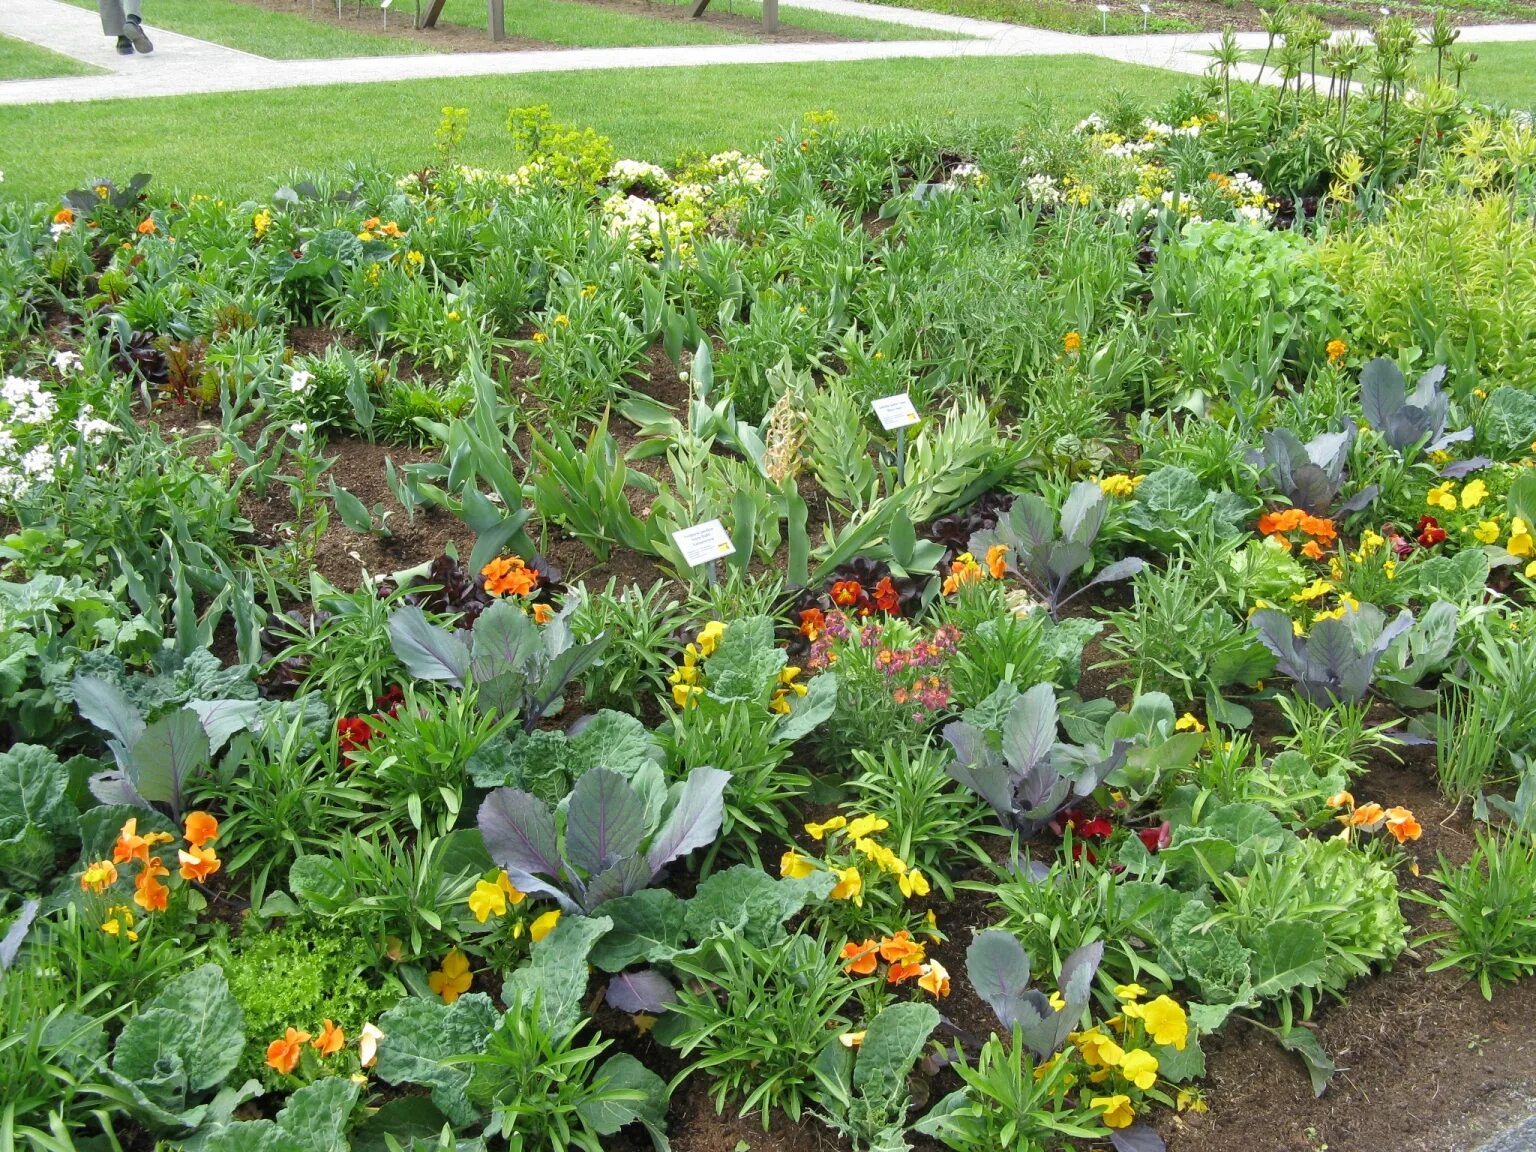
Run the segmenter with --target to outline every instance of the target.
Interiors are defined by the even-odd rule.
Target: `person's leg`
[[[122,0],[125,13],[123,33],[140,54],[147,54],[153,51],[153,45],[143,30],[140,16],[141,8],[141,0]]]
[[[104,34],[108,36],[117,36],[122,34],[125,15],[122,0],[97,0],[99,13],[101,20]]]

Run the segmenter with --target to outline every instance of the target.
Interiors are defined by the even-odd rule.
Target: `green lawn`
[[[1110,5],[1111,12],[1102,14],[1088,0],[871,0],[881,3],[966,17],[1080,34],[1109,34],[1114,35],[1186,31],[1195,29],[1198,25],[1180,17],[1154,13],[1145,20],[1134,4],[1121,1]]]
[[[7,107],[8,162],[0,194],[49,198],[92,177],[150,171],[158,186],[234,196],[265,195],[291,169],[333,166],[347,160],[374,160],[402,171],[427,163],[441,107],[448,103],[472,109],[463,160],[494,167],[510,161],[503,121],[510,107],[544,103],[561,119],[594,127],[612,136],[623,155],[665,162],[691,150],[755,146],[809,111],[831,109],[846,123],[861,125],[916,118],[934,122],[953,119],[999,124],[1026,124],[1037,104],[1050,115],[1079,118],[1119,90],[1157,98],[1187,80],[1174,74],[1087,57],[945,59],[633,70],[422,81],[61,105]],[[274,133],[273,124],[293,126]]]
[[[310,0],[295,0],[293,12],[272,11],[231,0],[156,0],[147,23],[274,59],[309,59],[372,55],[404,55],[436,50],[429,39],[382,36],[377,30],[383,20],[376,0],[367,0],[355,27],[338,27],[309,19],[304,13]],[[747,37],[701,22],[663,20],[569,0],[505,0],[505,22],[509,35],[561,46],[606,47],[746,42]],[[854,39],[884,40],[945,37],[897,25],[785,8],[781,18],[785,24],[821,30]],[[448,0],[439,22],[486,28],[485,0]],[[759,17],[761,7],[752,0],[715,0],[718,11],[727,11],[728,2],[738,15]],[[408,22],[415,17],[411,0],[397,0],[391,22]],[[344,0],[342,11],[348,18],[359,11],[355,0]],[[77,6],[94,9],[96,0],[67,0]],[[671,0],[657,0],[657,8],[672,8]],[[317,0],[324,6],[335,0]]]
[[[0,81],[37,78],[99,74],[103,71],[93,66],[13,38],[0,35]]]

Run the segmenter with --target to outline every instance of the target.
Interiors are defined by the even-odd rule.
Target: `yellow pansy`
[[[1126,1128],[1135,1121],[1135,1115],[1130,1098],[1122,1094],[1105,1097],[1093,1097],[1090,1101],[1091,1108],[1104,1110],[1102,1118],[1105,1125],[1113,1129]]]
[[[1177,721],[1175,725],[1176,731],[1192,731],[1196,733],[1203,733],[1206,729],[1202,722],[1190,712],[1185,712]]]
[[[1525,521],[1519,517],[1514,517],[1511,522],[1509,539],[1506,546],[1509,552],[1517,557],[1527,557],[1536,553],[1536,543]]]
[[[1306,603],[1319,598],[1333,591],[1333,584],[1326,580],[1318,579],[1291,597],[1293,602]]]
[[[1453,484],[1447,482],[1429,490],[1426,496],[1426,502],[1428,506],[1441,509],[1445,511],[1456,511],[1458,507],[1458,500],[1452,490]]]
[[[429,974],[428,985],[431,991],[439,996],[445,1004],[451,1005],[465,992],[471,987],[472,981],[468,959],[456,948],[451,950],[442,961],[439,969]]]
[[[847,835],[850,840],[856,840],[889,829],[889,822],[883,818],[872,816],[860,816],[850,823],[847,828]]]
[[[813,861],[799,855],[793,848],[783,853],[780,864],[781,877],[797,879],[806,877],[816,870],[816,866]]]
[[[1120,1075],[1127,1081],[1144,1091],[1151,1089],[1156,1083],[1159,1064],[1156,1058],[1146,1051],[1138,1049],[1126,1052],[1119,1066]]]
[[[507,912],[506,892],[497,883],[481,879],[467,899],[467,904],[479,923],[484,924],[491,915],[501,916]]]
[[[1472,480],[1465,485],[1460,496],[1460,502],[1463,509],[1474,509],[1485,501],[1488,495],[1488,488],[1481,478]]]
[[[1079,1049],[1086,1063],[1094,1067],[1113,1067],[1119,1064],[1124,1055],[1124,1050],[1110,1037],[1095,1028],[1084,1032],[1071,1034],[1069,1038]]]
[[[1185,1049],[1188,1037],[1188,1021],[1184,1008],[1165,994],[1142,1006],[1141,1018],[1149,1034],[1156,1044],[1171,1045],[1180,1052]]]
[[[829,832],[840,830],[847,827],[847,819],[839,814],[822,823],[806,823],[804,827],[805,831],[813,840],[822,841],[825,835]]]
[[[707,657],[713,654],[725,632],[726,624],[720,621],[709,621],[697,638],[696,642],[702,654]]]
[[[1481,543],[1490,545],[1496,543],[1502,531],[1496,519],[1488,519],[1480,522],[1472,531],[1473,536]]]
[[[930,893],[930,886],[926,878],[919,869],[913,868],[900,873],[898,882],[903,895],[908,898],[915,896],[924,897]]]
[[[833,870],[839,881],[829,894],[829,899],[838,900],[850,900],[862,908],[862,877],[856,866],[838,870]]]
[[[1113,990],[1114,996],[1122,1003],[1134,1003],[1147,994],[1147,989],[1138,983],[1117,985]]]
[[[540,942],[554,930],[562,913],[557,909],[545,913],[535,919],[529,927],[529,935],[535,943]]]

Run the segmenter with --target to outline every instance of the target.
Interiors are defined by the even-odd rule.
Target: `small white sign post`
[[[387,32],[388,24],[388,13],[393,1],[394,0],[380,0],[380,5],[383,16],[383,27]]]
[[[683,556],[684,562],[690,567],[706,566],[706,574],[709,585],[714,587],[718,580],[718,560],[735,554],[735,548],[719,520],[715,519],[672,532],[673,539]]]
[[[1141,3],[1139,6],[1143,16],[1143,27],[1144,33],[1148,30],[1149,20],[1152,10],[1151,5],[1147,3]]]
[[[905,392],[873,400],[872,407],[884,430],[896,432],[896,454],[898,484],[905,484],[905,456],[906,428],[919,422],[920,418],[908,394]]]
[[[1107,4],[1100,3],[1095,6],[1097,11],[1101,14],[1102,30],[1107,35],[1107,18],[1110,8]]]

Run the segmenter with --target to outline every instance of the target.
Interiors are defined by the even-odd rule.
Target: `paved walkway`
[[[875,59],[1053,55],[1092,55],[1124,62],[1200,75],[1211,66],[1208,54],[1220,36],[1213,33],[1125,36],[1083,36],[850,0],[780,0],[786,5],[970,37],[958,40],[755,44],[511,51],[311,60],[272,60],[149,26],[157,48],[152,56],[119,57],[100,29],[96,13],[54,0],[4,0],[0,5],[0,32],[106,69],[105,75],[0,82],[0,105],[65,102],[423,79],[627,68],[851,61]],[[1536,40],[1536,25],[1504,25],[1464,29],[1463,42]],[[1245,47],[1264,47],[1263,33],[1244,33],[1238,38]],[[1246,63],[1235,74],[1252,80],[1258,66]]]

